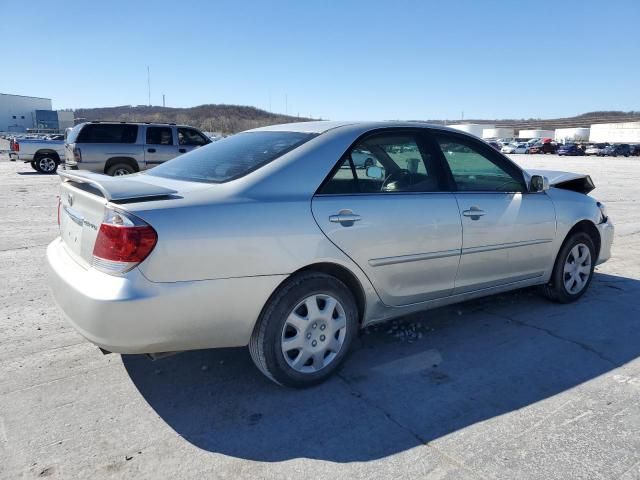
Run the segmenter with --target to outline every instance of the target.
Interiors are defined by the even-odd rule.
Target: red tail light
[[[13,151],[15,152],[19,152],[20,150],[20,145],[18,141],[14,141],[13,146]]]
[[[157,234],[151,226],[134,216],[113,210],[108,210],[104,220],[99,229],[93,252],[93,266],[102,271],[112,274],[119,274],[127,272],[143,261],[151,253],[157,242]]]

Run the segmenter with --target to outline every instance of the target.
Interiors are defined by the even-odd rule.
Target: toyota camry
[[[119,178],[81,171],[62,171],[58,212],[59,236],[46,249],[52,290],[57,302],[78,332],[107,352],[155,354],[205,348],[247,346],[256,366],[270,379],[285,386],[303,387],[323,381],[341,365],[359,328],[411,313],[536,284],[544,295],[562,304],[579,299],[588,288],[596,265],[609,259],[614,229],[604,206],[588,194],[595,187],[589,176],[562,172],[525,171],[486,143],[470,135],[444,127],[415,123],[310,122],[266,127],[240,133],[198,149],[144,172]]]

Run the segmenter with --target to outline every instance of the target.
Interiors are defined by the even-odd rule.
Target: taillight
[[[78,163],[81,162],[82,162],[82,156],[80,148],[76,147],[74,147],[73,152],[74,161]]]
[[[60,226],[60,215],[61,203],[61,199],[59,195],[57,198],[58,199],[57,210],[57,221],[59,228]]]
[[[15,152],[19,152],[20,150],[20,145],[18,141],[16,140],[13,145],[13,151]]]
[[[110,274],[122,274],[132,269],[141,262],[151,253],[157,242],[157,234],[151,226],[133,215],[111,209],[107,209],[103,222],[100,226],[94,247],[92,265],[97,269]]]

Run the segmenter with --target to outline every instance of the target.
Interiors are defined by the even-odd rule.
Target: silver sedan
[[[587,291],[595,265],[608,260],[614,231],[604,206],[587,194],[595,187],[588,176],[561,172],[526,172],[480,139],[451,129],[416,123],[359,123],[313,122],[266,127],[241,133],[196,150],[143,173],[114,178],[87,172],[63,171],[59,209],[60,236],[49,245],[47,252],[53,294],[77,331],[106,351],[125,353],[157,353],[216,347],[248,346],[254,362],[267,377],[283,385],[301,387],[323,381],[342,363],[359,328],[406,314],[537,284],[545,295],[558,302],[573,302]]]

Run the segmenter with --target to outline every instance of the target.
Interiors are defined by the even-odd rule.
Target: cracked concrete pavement
[[[341,373],[317,388],[301,391],[281,389],[263,378],[253,366],[245,348],[191,352],[153,362],[138,356],[103,355],[70,328],[47,290],[44,262],[45,245],[56,236],[56,176],[37,175],[28,165],[0,160],[0,269],[3,287],[0,294],[0,478],[264,478],[425,478],[640,479],[640,214],[637,210],[640,175],[640,158],[567,158],[521,155],[512,157],[525,167],[590,172],[597,187],[593,195],[606,203],[617,228],[613,260],[599,267],[589,292],[575,305],[550,304],[531,289],[469,302],[416,315],[365,330]]]

